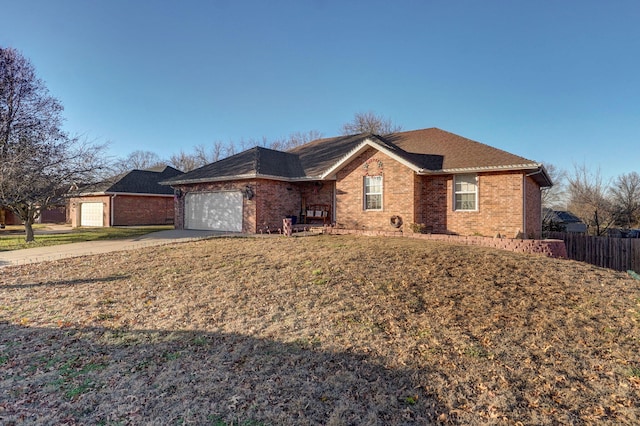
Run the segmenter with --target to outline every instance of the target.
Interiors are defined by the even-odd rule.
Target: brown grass
[[[223,425],[312,424],[566,424],[640,424],[640,282],[619,273],[575,262],[473,247],[403,239],[322,236],[298,238],[226,238],[0,269],[0,423],[91,424],[189,423]]]

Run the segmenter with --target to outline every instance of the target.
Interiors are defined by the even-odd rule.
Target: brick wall
[[[66,210],[67,210],[65,206],[54,206],[50,208],[41,211],[40,216],[36,221],[39,223],[64,223],[66,220]]]
[[[541,193],[539,185],[530,177],[525,177],[526,213],[526,225],[524,231],[524,236],[528,238],[540,238],[542,235],[542,208]]]
[[[414,222],[415,206],[414,201],[415,195],[415,175],[413,171],[383,153],[371,148],[357,157],[349,164],[337,173],[336,190],[336,216],[335,220],[338,226],[353,229],[393,229],[390,220],[392,216],[400,216],[405,224]],[[364,210],[364,179],[366,175],[373,176],[383,175],[383,198],[381,211]]]
[[[447,191],[450,186],[451,176],[417,176],[419,187],[419,198],[416,202],[421,204],[420,208],[421,214],[416,216],[416,223],[424,224],[429,232],[440,233],[448,233],[447,225],[448,213],[452,205],[451,199],[452,195]]]
[[[16,215],[11,211],[9,209],[3,208],[4,209],[0,209],[0,223],[6,225],[20,225],[23,223],[22,222],[18,216]]]
[[[506,172],[504,173],[487,173],[478,175],[478,211],[455,211],[453,207],[453,176],[447,178],[447,232],[462,235],[502,236],[515,237],[524,231],[523,216],[523,174],[519,172]]]
[[[301,207],[301,195],[299,187],[290,183],[263,179],[256,182],[256,220],[257,228],[254,232],[262,233],[267,232],[274,232],[283,227],[283,219],[287,216],[299,216]]]
[[[112,199],[113,205],[113,222],[110,226],[130,226],[153,225],[160,225],[173,224],[174,218],[174,203],[173,196],[144,196],[122,195],[117,195]]]

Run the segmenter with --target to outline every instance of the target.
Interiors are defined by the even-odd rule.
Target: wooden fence
[[[581,261],[602,267],[622,271],[632,270],[636,272],[640,273],[640,239],[628,238],[598,237],[577,233],[570,233],[550,232],[545,236],[548,238],[564,240],[568,258],[574,260]]]

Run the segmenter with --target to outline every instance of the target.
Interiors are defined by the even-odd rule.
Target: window
[[[382,176],[364,176],[364,210],[382,210]]]
[[[477,210],[477,176],[474,174],[468,174],[464,175],[455,175],[454,202],[455,210],[471,211]]]

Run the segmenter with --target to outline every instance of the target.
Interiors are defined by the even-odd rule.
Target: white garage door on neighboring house
[[[103,217],[103,202],[85,202],[80,204],[80,226],[93,227],[100,227],[104,226]]]
[[[187,193],[185,197],[185,228],[197,230],[213,230],[237,232],[242,232],[243,212],[243,194],[238,191],[221,191],[215,192]]]

